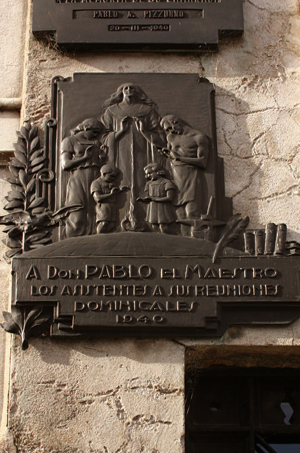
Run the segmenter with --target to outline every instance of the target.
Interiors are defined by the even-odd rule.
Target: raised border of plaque
[[[229,326],[237,324],[279,325],[288,324],[300,317],[299,267],[300,244],[286,240],[286,225],[269,223],[265,230],[247,230],[249,219],[233,213],[231,199],[225,196],[223,161],[218,155],[217,148],[214,97],[214,85],[192,74],[91,74],[76,74],[71,78],[55,77],[52,82],[51,118],[46,119],[44,146],[40,144],[37,128],[28,122],[19,130],[14,157],[10,162],[11,190],[7,196],[6,215],[0,218],[7,234],[7,259],[12,259],[12,311],[3,313],[5,320],[2,326],[6,331],[21,335],[24,349],[31,335],[72,336],[80,335],[158,337],[221,337]]]
[[[41,33],[56,32],[56,40],[59,45],[75,48],[80,50],[93,48],[104,51],[123,50],[155,50],[162,51],[166,50],[183,51],[217,51],[219,36],[227,36],[240,35],[243,31],[243,0],[173,0],[155,1],[141,0],[137,1],[127,0],[102,1],[98,0],[34,0],[33,7],[33,21],[32,30],[37,36]]]

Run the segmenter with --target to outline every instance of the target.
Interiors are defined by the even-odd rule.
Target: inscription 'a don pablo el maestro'
[[[270,298],[283,296],[285,289],[285,279],[280,270],[272,267],[259,268],[255,267],[235,267],[231,268],[204,266],[193,263],[181,263],[177,267],[159,266],[151,259],[151,263],[121,264],[100,264],[82,263],[82,266],[74,268],[64,268],[44,263],[40,266],[31,265],[28,270],[24,281],[18,290],[18,297],[28,300],[36,300],[40,298],[52,299],[59,297],[61,301],[67,301],[72,307],[75,302],[76,311],[83,311],[83,307],[87,310],[92,302],[97,302],[98,311],[106,311],[105,307],[110,307],[109,311],[123,310],[136,311],[136,307],[144,311],[145,303],[140,305],[141,300],[153,303],[157,298],[164,306],[164,311],[169,311],[169,303],[178,303],[177,297],[181,297],[190,304],[193,299],[202,300],[207,298],[224,299],[244,298],[253,300],[263,297]],[[124,296],[128,305],[124,308]],[[116,298],[111,306],[112,298]],[[78,297],[84,298],[78,302]]]
[[[161,279],[182,279],[189,280],[193,278],[202,279],[242,279],[246,280],[277,279],[282,277],[282,272],[276,268],[268,267],[263,268],[253,267],[235,267],[231,268],[208,266],[192,263],[182,263],[181,266],[171,268],[146,264],[114,264],[102,263],[93,264],[84,262],[82,266],[78,266],[73,268],[60,267],[42,262],[42,266],[31,265],[26,274],[25,280],[81,280],[102,279],[125,280],[148,279],[157,275]]]

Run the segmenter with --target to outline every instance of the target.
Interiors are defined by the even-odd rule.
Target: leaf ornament
[[[4,208],[9,214],[0,217],[0,224],[8,225],[13,227],[7,229],[8,238],[5,242],[7,246],[14,249],[5,253],[4,258],[8,261],[14,256],[32,249],[37,245],[45,244],[49,242],[49,238],[45,238],[49,231],[44,232],[41,228],[45,227],[45,223],[41,224],[37,218],[37,216],[47,211],[47,204],[48,200],[43,195],[43,185],[52,181],[52,179],[38,179],[40,172],[46,172],[47,175],[51,173],[46,167],[47,158],[44,148],[40,148],[40,141],[38,135],[38,128],[27,122],[17,134],[18,140],[14,145],[15,151],[10,163],[10,169],[12,177],[6,179],[11,185],[11,189],[5,198],[8,202]]]
[[[26,350],[28,347],[28,341],[29,335],[34,328],[41,325],[45,324],[50,320],[50,316],[39,316],[42,314],[43,308],[38,307],[31,310],[29,312],[25,310],[21,310],[20,308],[13,306],[12,309],[12,313],[6,312],[2,312],[5,322],[0,324],[1,327],[7,332],[19,335],[21,336],[22,346],[22,350]]]
[[[228,222],[223,231],[223,233],[215,248],[214,253],[212,258],[212,262],[215,263],[218,257],[224,248],[230,243],[237,239],[245,230],[249,223],[249,217],[242,218],[240,214],[236,214],[230,218]]]
[[[6,179],[11,184],[11,188],[6,197],[7,203],[4,208],[9,214],[0,217],[0,223],[5,225],[5,231],[9,237],[3,242],[11,249],[4,254],[4,258],[9,262],[12,257],[45,245],[51,242],[50,233],[55,226],[62,223],[70,213],[83,208],[83,205],[75,205],[64,207],[55,212],[49,210],[48,203],[47,191],[44,186],[53,182],[55,178],[52,170],[48,168],[48,161],[46,149],[40,147],[40,141],[38,135],[38,128],[27,122],[17,134],[18,140],[14,145],[15,151],[10,163],[10,169],[12,176]]]
[[[66,218],[72,212],[79,211],[77,210],[83,209],[83,206],[81,205],[72,205],[70,206],[66,206],[53,213],[51,213],[51,224],[55,224]]]

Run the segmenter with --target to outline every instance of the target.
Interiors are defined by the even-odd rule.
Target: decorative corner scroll
[[[32,333],[35,328],[46,325],[50,319],[50,316],[41,316],[44,309],[38,307],[31,310],[22,309],[15,306],[11,306],[12,313],[6,312],[7,311],[2,312],[5,322],[0,324],[1,327],[7,332],[19,335],[21,336],[22,350],[26,350],[28,347],[28,340]]]

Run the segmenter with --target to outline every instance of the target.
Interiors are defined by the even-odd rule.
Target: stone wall
[[[184,349],[189,350],[188,363],[209,366],[215,363],[231,365],[235,356],[235,364],[261,365],[272,349],[272,365],[286,366],[286,357],[296,357],[298,353],[300,322],[287,327],[231,327],[221,340],[79,340],[35,339],[26,352],[21,352],[18,338],[13,340],[8,425],[6,451],[24,453],[141,453],[175,453],[184,451],[183,437],[184,425],[183,421]],[[299,204],[300,154],[299,106],[300,102],[300,13],[298,0],[244,0],[245,33],[241,38],[223,39],[220,44],[219,52],[214,54],[129,53],[69,53],[56,49],[55,44],[36,39],[30,32],[18,55],[25,54],[25,71],[23,96],[23,119],[30,119],[42,129],[45,115],[49,115],[51,77],[58,75],[69,77],[75,72],[144,72],[195,73],[215,83],[217,122],[218,152],[225,160],[225,175],[226,195],[233,197],[233,211],[250,216],[252,228],[262,227],[269,222],[288,224],[290,239],[300,240]],[[4,97],[21,97],[21,59],[13,58],[18,72],[12,77],[3,71],[0,86]],[[7,33],[13,32],[13,41],[17,43],[22,24],[16,18],[24,17],[28,1],[20,0],[18,6],[7,3],[12,8],[21,8],[14,16],[16,24],[15,32],[8,27]],[[0,277],[2,286],[8,287],[9,266],[1,261]],[[1,296],[2,306],[8,305],[8,291]],[[9,59],[8,50],[0,48],[0,57]],[[10,150],[9,138],[3,138],[3,149]],[[0,20],[9,13],[1,5]],[[3,126],[6,132],[14,142],[14,134],[8,132],[8,126]],[[13,128],[17,126],[17,113],[10,113],[15,121]],[[6,31],[5,19],[0,27]],[[29,19],[32,4],[29,0]],[[295,358],[290,366],[297,366]]]

